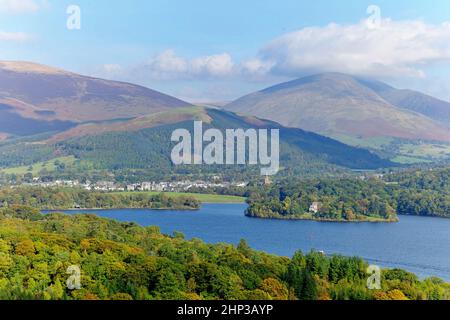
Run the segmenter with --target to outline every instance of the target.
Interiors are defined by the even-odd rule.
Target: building
[[[310,207],[309,210],[309,212],[314,213],[318,213],[320,210],[322,206],[323,205],[319,202],[313,202]]]
[[[128,185],[126,187],[127,191],[136,191],[137,189],[137,185],[133,184]]]
[[[140,190],[143,191],[152,191],[153,189],[153,184],[150,182],[142,182]]]

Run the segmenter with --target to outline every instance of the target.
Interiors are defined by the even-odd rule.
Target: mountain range
[[[342,135],[365,137],[387,136],[408,139],[450,142],[447,115],[447,103],[419,93],[395,89],[380,82],[364,80],[341,74],[324,74],[309,77],[278,85],[242,98],[225,106],[226,110],[215,107],[196,107],[189,103],[159,92],[132,84],[89,77],[47,66],[26,62],[0,62],[0,169],[28,166],[64,157],[71,157],[77,160],[78,168],[113,171],[138,169],[156,172],[160,174],[178,171],[186,174],[203,171],[221,172],[223,168],[173,168],[170,159],[171,144],[170,133],[177,128],[192,130],[193,120],[201,120],[208,126],[224,129],[233,128],[280,128],[281,146],[281,163],[285,170],[302,167],[303,172],[337,172],[343,169],[373,169],[393,166],[393,163],[363,148],[346,144],[333,138]]]

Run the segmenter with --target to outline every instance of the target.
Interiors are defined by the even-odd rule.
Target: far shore
[[[76,212],[79,211],[81,212],[85,210],[88,211],[97,211],[118,210],[144,210],[165,211],[170,211],[174,210],[183,211],[197,211],[201,209],[199,208],[182,207],[164,208],[143,208],[139,207],[129,208],[115,207],[117,208],[75,208],[61,209],[63,208],[55,209],[39,209],[42,211],[53,212],[68,211],[72,211]]]
[[[126,192],[113,192],[113,194],[134,194],[157,195],[162,193],[168,196],[176,198],[179,197],[190,197],[195,199],[201,203],[201,205],[206,204],[245,204],[246,198],[237,196],[226,195],[193,193],[171,192],[140,191],[130,192],[124,191]],[[40,210],[45,211],[57,212],[60,211],[69,211],[73,212],[80,211],[93,211],[116,210],[146,210],[169,211],[173,210],[186,211],[196,211],[202,208],[180,207],[156,208],[147,208],[135,207],[129,208],[116,207],[112,208],[62,208],[50,209],[46,208]]]
[[[171,197],[191,197],[197,200],[203,204],[242,204],[246,202],[246,198],[242,197],[229,195],[209,194],[196,193],[176,192],[168,192],[146,191],[125,191],[121,192],[113,192],[113,194],[136,194],[157,195],[162,193]]]

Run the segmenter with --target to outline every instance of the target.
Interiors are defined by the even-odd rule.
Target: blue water
[[[84,211],[120,221],[133,221],[143,226],[158,225],[163,233],[171,234],[175,231],[183,232],[188,239],[199,238],[209,243],[217,243],[222,242],[236,244],[242,239],[246,239],[253,248],[278,255],[291,256],[298,249],[308,253],[311,249],[322,250],[329,254],[342,254],[348,256],[360,256],[371,263],[386,267],[398,267],[415,273],[422,278],[432,276],[437,276],[450,282],[450,219],[402,216],[400,223],[329,223],[309,221],[295,221],[265,220],[244,217],[245,204],[204,204],[200,211],[164,211],[119,209],[121,210]]]

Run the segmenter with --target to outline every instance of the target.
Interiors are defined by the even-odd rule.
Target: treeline
[[[153,195],[142,193],[109,193],[70,188],[53,188],[31,187],[19,187],[17,188],[6,188],[0,189],[0,206],[6,207],[12,205],[24,205],[40,209],[51,210],[59,210],[79,208],[87,209],[92,208],[100,209],[123,208],[138,208],[161,209],[198,209],[201,203],[193,197],[172,197],[163,193]]]
[[[90,300],[103,299],[113,300],[182,299],[194,300],[213,299],[281,300],[296,299],[309,300],[350,299],[365,300],[450,299],[450,285],[436,278],[421,281],[413,274],[400,270],[384,270],[381,275],[381,290],[371,290],[367,289],[367,263],[361,259],[338,256],[327,257],[317,251],[306,255],[298,251],[292,259],[254,251],[243,240],[237,247],[226,244],[208,245],[197,239],[186,241],[181,233],[176,233],[171,237],[162,235],[157,227],[141,227],[133,223],[122,223],[89,215],[40,214],[38,210],[25,207],[11,206],[0,210],[0,299]],[[81,269],[80,289],[71,290],[66,287],[69,266],[77,266]]]
[[[252,191],[248,199],[249,207],[247,211],[247,216],[264,218],[309,219],[340,221],[395,221],[398,215],[413,215],[450,217],[450,168],[443,168],[434,170],[406,172],[368,179],[354,178],[310,180],[298,180],[288,179],[277,183],[271,187]],[[311,206],[315,203],[315,208]]]

